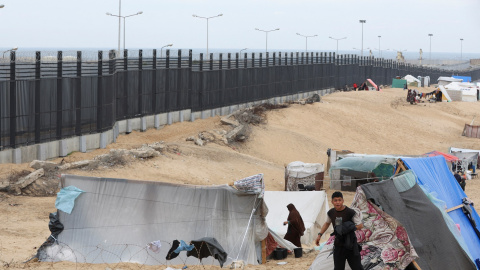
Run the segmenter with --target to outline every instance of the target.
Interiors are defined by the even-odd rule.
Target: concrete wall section
[[[269,99],[228,106],[196,112],[192,112],[190,109],[131,119],[118,121],[111,130],[106,131],[102,133],[90,134],[45,143],[25,146],[14,149],[7,149],[0,152],[0,163],[25,163],[30,162],[35,159],[45,160],[67,155],[76,151],[85,152],[96,149],[104,148],[109,144],[113,143],[120,134],[127,134],[135,130],[146,130],[150,128],[160,128],[168,124],[185,121],[189,121],[208,118],[214,116],[225,116],[237,110],[243,109],[266,103],[271,103],[275,104],[292,101],[307,97],[316,94],[322,96],[336,91],[332,88],[325,89],[285,96],[271,98]]]

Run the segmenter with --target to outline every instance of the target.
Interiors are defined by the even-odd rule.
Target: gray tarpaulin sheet
[[[214,237],[228,254],[227,263],[235,259],[243,260],[249,264],[258,264],[254,244],[266,237],[268,232],[264,217],[268,211],[262,199],[253,194],[244,194],[227,185],[219,186],[200,186],[172,184],[159,182],[87,177],[80,176],[64,175],[61,182],[62,186],[74,186],[84,191],[76,200],[71,215],[59,210],[59,218],[65,227],[58,237],[58,244],[48,247],[40,258],[44,261],[60,261],[65,260],[86,263],[105,263],[130,262],[151,265],[191,265],[201,263],[197,258],[189,257],[183,252],[176,258],[167,262],[166,256],[172,242],[177,239],[187,242],[204,237]],[[156,253],[147,248],[147,244],[157,240],[161,241],[160,252]],[[213,257],[202,259],[202,264],[219,264]],[[256,214],[251,218],[253,208],[257,209]]]
[[[364,191],[367,199],[373,199],[375,203],[380,205],[384,211],[402,223],[405,227],[412,243],[420,258],[417,261],[422,270],[453,269],[476,269],[476,267],[454,237],[445,223],[440,211],[428,198],[417,183],[410,189],[402,192],[398,192],[395,187],[393,181],[382,181],[384,182],[365,184],[361,186]]]

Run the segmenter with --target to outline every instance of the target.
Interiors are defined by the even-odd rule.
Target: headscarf
[[[304,235],[305,228],[303,220],[300,214],[297,210],[294,205],[290,203],[287,207],[290,213],[289,214],[287,219],[295,230],[302,236]]]

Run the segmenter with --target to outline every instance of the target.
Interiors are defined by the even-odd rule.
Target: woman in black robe
[[[285,239],[291,242],[296,246],[300,248],[301,246],[300,238],[304,235],[305,228],[303,220],[300,214],[297,210],[293,204],[288,204],[287,207],[290,213],[289,214],[286,222],[284,222],[284,226],[288,224],[287,232],[284,238]]]

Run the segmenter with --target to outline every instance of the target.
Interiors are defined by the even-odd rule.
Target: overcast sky
[[[463,38],[463,53],[478,53],[480,46],[480,0],[334,0],[136,0],[122,0],[122,15],[128,15],[143,11],[142,15],[126,18],[126,48],[158,48],[172,42],[175,48],[206,48],[206,20],[195,18],[191,14],[207,17],[223,13],[222,17],[210,19],[209,47],[220,49],[265,49],[265,33],[253,30],[257,28],[267,30],[280,28],[280,30],[269,34],[268,42],[269,50],[304,50],[305,38],[296,35],[297,32],[306,35],[319,35],[308,39],[308,47],[312,50],[336,50],[336,42],[328,37],[348,38],[339,42],[339,50],[350,50],[361,47],[362,26],[358,21],[364,18],[364,48],[378,49],[380,35],[382,49],[408,50],[418,52],[421,47],[426,54],[429,50],[429,33],[433,34],[432,41],[432,52],[460,52],[460,38]],[[118,14],[119,0],[3,0],[4,8],[0,9],[1,47],[60,48],[117,48],[118,36],[118,19],[104,14],[108,12]]]

